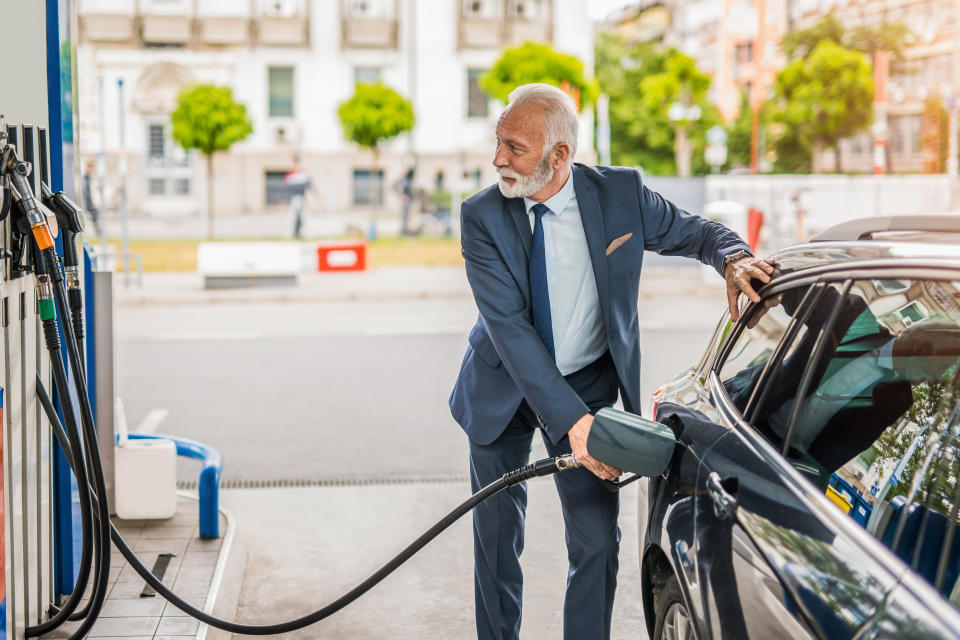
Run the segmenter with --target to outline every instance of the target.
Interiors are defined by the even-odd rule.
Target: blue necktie
[[[536,217],[534,227],[528,267],[532,306],[533,324],[535,329],[551,356],[555,357],[554,341],[546,269],[544,231],[542,217],[551,210],[542,203],[537,203],[532,209]]]

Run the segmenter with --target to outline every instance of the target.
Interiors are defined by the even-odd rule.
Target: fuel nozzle
[[[5,144],[0,153],[0,178],[6,178],[8,187],[17,205],[16,210],[20,214],[14,216],[13,226],[20,234],[32,236],[47,263],[48,271],[55,282],[62,277],[54,244],[58,229],[56,215],[45,206],[35,195],[28,179],[32,170],[32,165],[28,162],[20,160],[13,145]]]
[[[76,233],[84,232],[85,227],[85,221],[82,209],[67,196],[65,192],[61,191],[54,193],[45,183],[41,182],[42,201],[56,216],[59,227],[65,231]]]

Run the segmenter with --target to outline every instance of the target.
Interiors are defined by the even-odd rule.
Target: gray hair
[[[543,83],[532,83],[519,86],[509,94],[507,107],[504,114],[514,107],[530,104],[542,107],[545,112],[546,127],[544,152],[551,150],[557,143],[564,142],[570,146],[570,162],[576,153],[579,122],[576,106],[572,98],[559,88]]]

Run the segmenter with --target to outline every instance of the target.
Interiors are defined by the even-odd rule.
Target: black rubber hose
[[[559,470],[556,458],[550,458],[541,460],[509,473],[480,490],[458,506],[372,575],[346,594],[319,610],[292,621],[266,625],[248,625],[218,619],[190,605],[165,586],[139,559],[126,543],[114,525],[110,524],[111,538],[118,549],[131,566],[157,593],[189,615],[213,627],[234,633],[253,635],[268,635],[290,632],[318,622],[344,608],[379,583],[462,516],[469,512],[478,504],[509,487],[532,478],[553,474]],[[43,405],[55,430],[62,428],[52,405]],[[74,472],[81,478],[80,471],[75,468]],[[77,456],[69,456],[70,461]]]
[[[210,626],[234,633],[253,635],[269,635],[290,632],[318,622],[344,608],[379,583],[462,516],[469,512],[478,504],[509,487],[534,477],[549,475],[561,470],[557,459],[549,458],[541,460],[509,473],[483,488],[458,506],[377,571],[353,589],[328,605],[310,614],[287,622],[264,625],[247,625],[218,619],[190,605],[170,590],[145,567],[126,543],[114,525],[110,523],[111,537],[120,552],[139,575],[157,592],[184,612]],[[85,445],[98,496],[106,496],[102,464],[98,455],[93,416],[86,390],[86,379],[81,368],[78,347],[70,323],[63,323],[71,369],[80,403]],[[57,274],[52,278],[57,306],[61,318],[69,318],[62,276],[54,251],[52,259],[48,254],[48,266]],[[70,639],[83,638],[99,614],[105,594],[102,583],[98,580],[95,584],[90,614]],[[102,534],[99,541],[104,562],[100,566],[109,569],[109,539]],[[100,523],[110,522],[105,500],[97,500]],[[57,352],[57,359],[61,372],[63,367]],[[57,418],[55,413],[50,417],[52,422]],[[78,478],[86,476],[75,471]]]
[[[171,591],[142,564],[122,538],[115,527],[111,527],[112,539],[122,555],[145,581],[166,599],[187,614],[213,627],[233,633],[252,635],[267,635],[285,633],[300,629],[320,621],[347,606],[379,583],[462,516],[469,512],[478,504],[509,487],[534,477],[552,474],[558,471],[556,459],[548,458],[507,474],[482,489],[454,509],[377,571],[350,591],[319,610],[292,621],[265,625],[251,625],[225,621],[214,617],[188,604]]]
[[[83,296],[80,288],[67,287],[70,311],[70,319],[81,356],[85,353],[82,347],[85,334],[83,306]],[[64,264],[67,269],[79,269],[80,263],[77,245],[78,233],[69,229],[63,229],[63,242]]]
[[[81,411],[81,421],[86,456],[94,482],[94,494],[102,498],[107,495],[102,465],[98,451],[98,443],[92,409],[86,387],[86,378],[75,337],[71,325],[66,319],[70,318],[59,260],[55,251],[51,248],[44,251],[50,278],[53,284],[55,301],[67,347],[68,358],[77,396]],[[103,605],[108,590],[110,559],[110,541],[106,533],[106,523],[110,523],[106,499],[100,499],[97,504],[98,518],[102,525],[100,535],[96,536],[96,541],[99,545],[100,560],[97,573],[88,607],[87,616],[71,638],[82,639],[95,621]],[[59,359],[59,351],[55,357]]]
[[[41,635],[50,631],[64,623],[76,610],[81,601],[90,578],[93,547],[93,542],[97,537],[92,520],[90,485],[85,476],[78,476],[78,491],[81,513],[81,554],[77,577],[73,590],[64,605],[47,620],[37,625],[25,628],[25,636],[30,637]],[[68,461],[74,469],[85,469],[82,460],[76,458],[77,452],[82,451],[73,404],[70,400],[69,388],[60,350],[59,334],[55,319],[43,321],[42,325],[46,347],[49,352],[57,390],[64,399],[62,404],[65,420],[71,427],[68,438],[76,441],[70,446],[65,447],[61,444]],[[58,419],[54,422],[59,426],[60,422],[38,373],[37,378],[37,394],[48,415]],[[45,265],[35,260],[39,275],[46,275]]]

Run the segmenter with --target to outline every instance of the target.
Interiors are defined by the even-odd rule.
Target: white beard
[[[549,156],[545,155],[538,161],[533,175],[525,176],[506,168],[498,168],[498,186],[503,196],[507,198],[528,197],[541,190],[545,185],[551,181],[554,175],[554,170],[549,161]],[[515,179],[514,185],[510,185],[502,179],[505,177]]]

